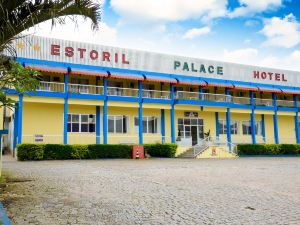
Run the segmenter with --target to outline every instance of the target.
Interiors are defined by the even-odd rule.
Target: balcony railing
[[[182,91],[176,91],[174,98],[180,100],[196,100],[218,102],[227,102],[237,104],[242,104],[247,105],[251,104],[251,99],[247,97],[238,97],[227,95],[207,93],[192,92]],[[91,94],[98,95],[104,95],[104,87],[102,86],[89,85],[75,84],[68,84],[68,89],[69,93]],[[116,87],[107,87],[107,96],[139,97],[139,90],[137,89],[126,88]],[[56,82],[49,82],[41,81],[36,89],[39,91],[60,92],[64,92],[65,88],[65,84]],[[148,90],[144,89],[142,92],[143,98],[162,99],[171,99],[170,91]],[[266,99],[254,98],[254,104],[261,106],[273,106],[273,99]],[[277,106],[290,107],[294,107],[294,101],[286,100],[276,100]],[[300,107],[300,100],[298,103],[298,107]]]
[[[255,105],[266,106],[273,106],[273,100],[271,99],[263,99],[256,98],[254,99],[254,103]]]
[[[284,100],[277,100],[276,102],[277,106],[288,107],[294,107],[294,101]]]
[[[68,84],[68,89],[69,93],[73,93],[86,94],[98,94],[102,95],[103,93],[103,86],[84,85],[80,84]]]
[[[162,99],[170,99],[170,92],[168,91],[164,91],[148,90],[143,90],[143,98],[147,98]]]
[[[116,96],[133,97],[139,97],[139,90],[137,89],[126,88],[114,87],[107,87],[107,95],[110,96]]]
[[[57,92],[64,92],[65,87],[64,83],[51,82],[47,82],[41,81],[40,80],[39,85],[37,88],[38,91],[42,91]]]

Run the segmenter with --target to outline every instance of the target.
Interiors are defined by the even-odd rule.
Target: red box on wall
[[[134,147],[133,145],[132,158],[135,159],[144,159],[144,147],[141,145],[135,145]]]

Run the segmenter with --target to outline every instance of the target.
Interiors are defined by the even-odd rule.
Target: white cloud
[[[252,64],[257,61],[258,51],[257,49],[251,48],[246,48],[244,49],[239,49],[231,51],[225,49],[223,53],[223,60],[236,63],[247,64]]]
[[[211,29],[208,27],[203,27],[201,28],[194,28],[187,31],[183,36],[184,39],[192,39],[199,36],[207,34],[211,32]]]
[[[295,16],[292,14],[288,15],[282,19],[278,17],[274,17],[265,21],[265,25],[264,27],[260,32],[267,37],[267,40],[262,44],[265,46],[276,46],[290,48],[295,46],[300,43],[300,25],[296,20]]]
[[[91,28],[91,21],[88,19],[84,20],[83,17],[77,16],[77,24],[76,24],[67,18],[65,24],[61,25],[57,24],[56,26],[51,29],[51,21],[47,21],[36,26],[24,32],[24,33],[60,39],[83,42],[87,42],[91,43],[109,45],[117,45],[117,31],[115,28],[109,27],[106,23],[100,22],[98,30],[93,31]]]
[[[275,67],[284,69],[300,71],[300,50],[294,50],[291,54],[284,56],[280,57],[280,58],[276,56],[268,56],[262,59],[260,63],[262,66],[271,67]]]
[[[176,21],[196,18],[205,19],[210,19],[223,16],[226,14],[227,8],[227,0],[207,0],[203,1],[187,0],[142,0],[126,0],[128,1],[120,0],[111,0],[111,6],[113,10],[121,16],[121,20],[132,21],[130,22],[151,21]]]
[[[275,9],[281,6],[282,6],[284,0],[239,0],[240,5],[241,6],[236,8],[231,12],[229,13],[229,17],[233,18],[243,16],[247,16],[252,15],[256,13],[260,13],[265,11]]]

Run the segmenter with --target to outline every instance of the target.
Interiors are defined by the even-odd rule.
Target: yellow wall
[[[269,143],[275,143],[274,136],[274,128],[273,119],[273,115],[265,115],[265,126],[266,138],[266,142]],[[278,128],[281,129],[281,128],[282,127]]]
[[[3,128],[3,120],[4,112],[3,107],[0,107],[0,130],[4,129]]]
[[[278,116],[278,124],[279,130],[278,128],[279,136],[279,142],[282,143],[296,143],[295,127],[294,118],[293,116]]]

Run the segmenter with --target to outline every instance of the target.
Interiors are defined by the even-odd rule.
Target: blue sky
[[[29,32],[39,35],[51,37],[131,48],[166,53],[240,63],[295,70],[300,70],[300,0],[125,0],[107,0],[102,3],[103,7],[102,18],[99,30],[95,32],[90,30],[90,23],[79,18],[77,28],[71,22],[63,26],[58,26],[51,30],[48,22]]]

